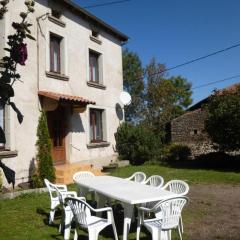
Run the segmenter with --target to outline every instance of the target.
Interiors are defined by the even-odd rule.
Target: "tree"
[[[50,182],[54,182],[55,180],[55,170],[53,166],[53,162],[51,154],[51,150],[52,146],[49,134],[47,123],[46,114],[42,111],[40,118],[39,116],[39,121],[37,131],[37,144],[36,142],[37,150],[37,168],[35,173],[32,178],[34,187],[42,187],[44,184],[44,179],[47,178]]]
[[[141,61],[139,57],[136,53],[131,52],[127,49],[126,48],[123,52],[123,78],[124,90],[128,92],[131,96],[132,97],[132,101],[130,105],[125,107],[125,117],[126,121],[134,123],[139,122],[141,118],[141,114],[143,102],[143,94],[144,88],[143,73],[144,71],[142,67]]]
[[[146,68],[146,76],[147,86],[145,98],[145,124],[155,132],[161,136],[163,141],[165,137],[166,124],[170,122],[174,118],[182,114],[185,110],[192,102],[191,95],[191,84],[184,78],[180,76],[167,78],[164,73],[166,68],[165,65],[157,63],[155,59],[152,59],[150,63]]]
[[[207,119],[205,122],[205,128],[211,138],[213,142],[217,143],[219,146],[219,150],[223,151],[234,150],[240,150],[240,84],[234,91],[232,90],[216,91],[210,98],[209,103],[204,107],[207,111],[208,115]]]

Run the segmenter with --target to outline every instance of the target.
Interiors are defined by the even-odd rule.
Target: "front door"
[[[53,163],[56,165],[60,164],[64,164],[66,161],[66,150],[65,146],[66,128],[66,120],[65,109],[62,107],[58,107],[56,110],[47,112],[47,116],[49,132],[52,143],[52,153]]]

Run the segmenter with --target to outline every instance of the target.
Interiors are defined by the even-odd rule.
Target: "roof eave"
[[[129,37],[116,29],[108,24],[106,23],[102,20],[95,16],[78,5],[74,3],[70,0],[60,0],[76,11],[87,18],[91,21],[98,24],[99,26],[103,28],[108,32],[109,32],[119,39],[123,43],[128,41]]]

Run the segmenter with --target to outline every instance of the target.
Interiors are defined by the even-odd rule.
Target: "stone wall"
[[[208,135],[204,128],[204,122],[206,118],[207,114],[204,110],[200,109],[196,109],[196,110],[189,112],[186,113],[179,117],[175,119],[171,122],[171,142],[172,142],[189,146],[191,150],[192,157],[195,157],[199,155],[208,153],[216,151],[215,148]]]

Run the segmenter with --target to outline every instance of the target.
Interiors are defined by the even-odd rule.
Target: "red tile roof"
[[[53,99],[58,101],[69,102],[76,104],[81,104],[79,105],[86,104],[95,104],[95,102],[90,100],[88,100],[78,96],[74,96],[65,94],[51,92],[45,91],[38,91],[38,95]]]

